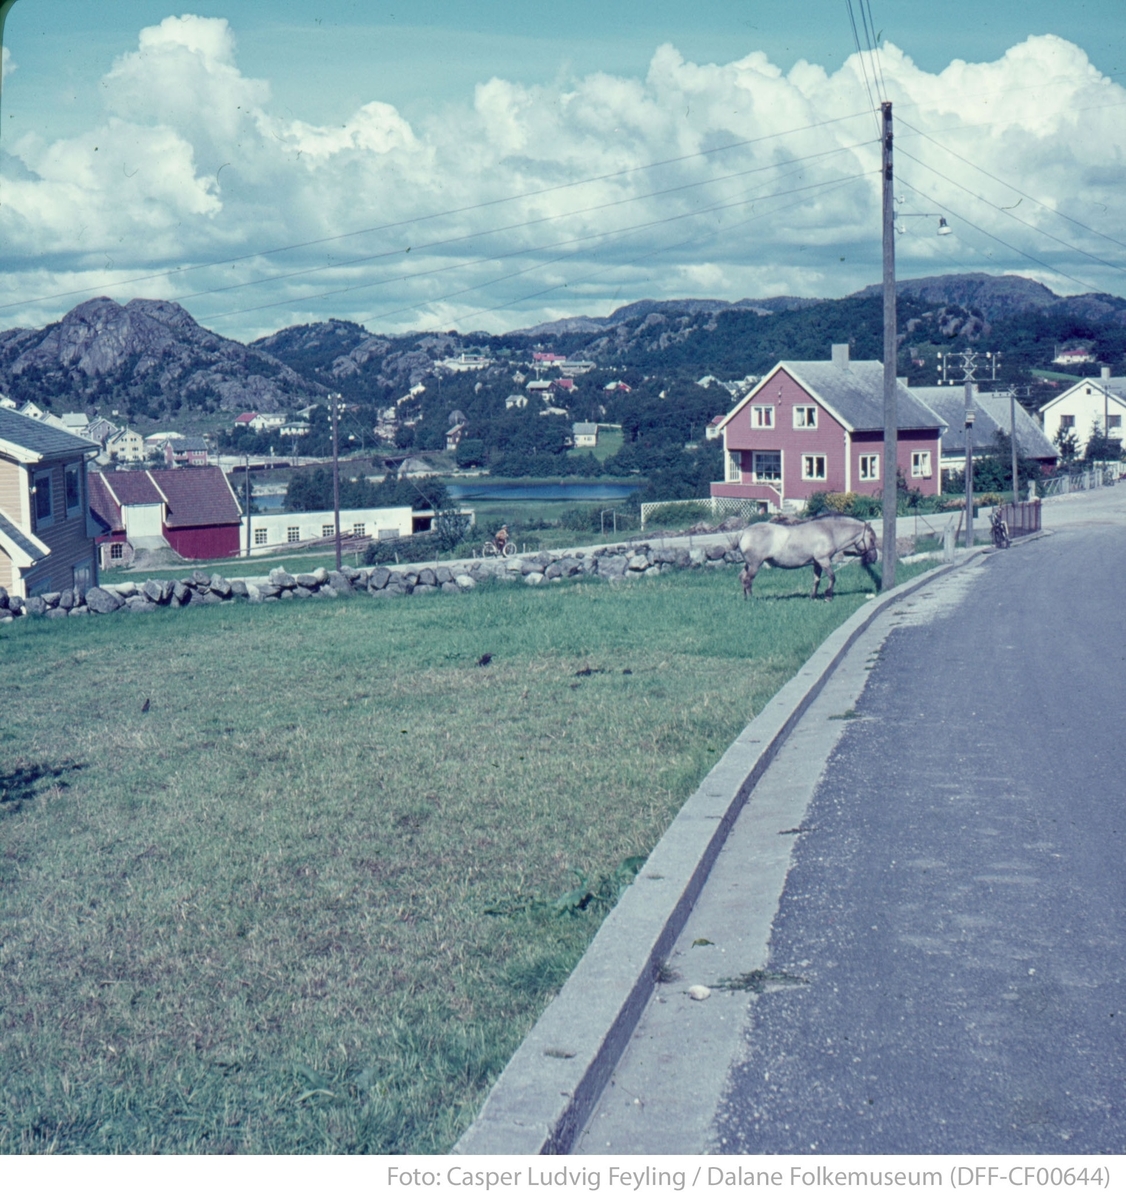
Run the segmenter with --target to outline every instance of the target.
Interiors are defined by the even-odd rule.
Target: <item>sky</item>
[[[559,0],[555,3],[350,0],[224,0],[173,8],[156,0],[18,0],[6,22],[0,129],[0,328],[42,326],[90,297],[177,299],[204,325],[241,340],[336,316],[381,332],[440,329],[498,332],[577,314],[604,315],[636,298],[842,296],[880,279],[880,197],[876,107],[882,97],[894,103],[899,278],[965,271],[1025,274],[1061,293],[1126,290],[1126,11],[1119,0],[1062,5],[1035,0],[952,0],[940,5],[869,0],[874,53],[869,53],[860,0],[852,0],[862,53],[858,53],[846,0],[795,0],[787,5],[721,0]]]

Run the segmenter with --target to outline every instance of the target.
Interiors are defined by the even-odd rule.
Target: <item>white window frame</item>
[[[858,459],[858,477],[861,482],[872,482],[880,480],[880,454],[861,454]]]
[[[796,405],[793,410],[793,429],[818,429],[818,410],[816,405]]]
[[[353,524],[352,535],[354,537],[366,537],[366,524],[361,522],[357,522]]]
[[[289,526],[287,529],[287,543],[297,543],[301,541],[300,527]]]
[[[913,451],[911,472],[912,478],[932,478],[931,451]]]
[[[774,405],[753,405],[751,416],[751,427],[757,429],[774,429]]]
[[[81,514],[83,509],[82,463],[70,463],[64,467],[64,502],[66,515],[68,519]],[[69,480],[73,477],[75,481],[75,489],[76,501],[73,507],[69,504],[67,494]]]
[[[729,451],[726,452],[725,475],[725,482],[732,483],[738,483],[742,482],[742,475],[741,456]]]
[[[827,454],[802,454],[802,479],[809,481],[825,481],[827,477]],[[816,469],[820,462],[820,472]]]
[[[110,543],[110,552],[109,557],[111,561],[116,561],[124,558],[124,543],[119,541]]]
[[[1076,421],[1074,414],[1061,414],[1059,418],[1059,429],[1071,429],[1075,427]]]
[[[269,538],[268,529],[256,529],[254,532],[254,543],[256,546],[267,545]]]
[[[332,524],[322,524],[322,537],[326,538],[335,536],[335,526]]]
[[[752,457],[752,478],[754,482],[772,485],[782,483],[782,451],[755,451]],[[777,475],[760,474],[758,467],[759,459],[769,456],[777,456]]]
[[[36,530],[46,529],[54,524],[54,514],[51,470],[36,472],[33,476],[33,487],[34,491],[33,502],[34,523]],[[40,498],[43,494],[47,497],[48,511],[46,515],[40,515]]]

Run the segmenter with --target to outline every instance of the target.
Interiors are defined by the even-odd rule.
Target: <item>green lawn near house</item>
[[[65,621],[26,619],[0,628],[7,697],[0,747],[0,1152],[443,1152],[468,1124],[503,1065],[573,966],[630,873],[622,863],[647,852],[729,742],[873,586],[855,564],[841,570],[835,602],[809,602],[810,572],[763,572],[746,604],[733,569],[668,575],[624,585],[482,586],[471,594],[223,606]]]

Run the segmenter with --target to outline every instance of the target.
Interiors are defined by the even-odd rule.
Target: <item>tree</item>
[[[1100,423],[1096,420],[1092,426],[1092,431],[1084,452],[1084,457],[1087,462],[1109,462],[1118,461],[1123,458],[1123,451],[1121,439],[1113,438],[1104,433]]]
[[[1078,457],[1078,441],[1077,436],[1073,428],[1065,428],[1061,426],[1054,436],[1053,441],[1059,451],[1062,462],[1067,465]]]

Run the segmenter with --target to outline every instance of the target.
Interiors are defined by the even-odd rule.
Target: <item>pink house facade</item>
[[[712,496],[756,500],[771,512],[800,506],[815,492],[883,493],[883,366],[879,361],[850,362],[848,345],[834,345],[831,361],[782,361],[719,422],[725,446],[725,480],[711,484]],[[897,464],[908,485],[930,495],[941,492],[941,438],[946,423],[900,381],[897,398],[899,434]]]

